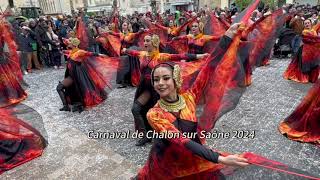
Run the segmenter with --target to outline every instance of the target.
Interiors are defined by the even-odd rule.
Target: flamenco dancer
[[[302,33],[303,37],[303,45],[301,45],[297,53],[293,58],[287,69],[283,75],[285,79],[291,80],[302,83],[307,83],[309,82],[314,83],[317,81],[319,74],[319,66],[320,57],[318,49],[320,43],[320,39],[317,32],[320,24],[315,25],[317,26],[312,27],[312,23],[310,19],[306,19],[304,22],[304,26],[305,28]]]
[[[135,86],[139,83],[135,80],[130,77],[135,76],[131,74],[139,69],[139,61],[137,58],[131,57],[121,53],[121,49],[126,48],[130,48],[136,46],[138,42],[141,38],[140,38],[145,31],[142,30],[136,33],[132,33],[128,22],[124,22],[122,25],[122,32],[116,33],[111,31],[104,33],[100,34],[100,35],[96,40],[103,46],[104,52],[112,57],[120,57],[120,66],[119,71],[117,75],[117,84],[121,84],[117,88],[124,88],[130,85]]]
[[[117,75],[117,83],[121,85],[117,87],[120,88],[124,88],[128,86],[129,85],[134,85],[137,83],[131,81],[132,72],[136,69],[139,69],[139,59],[125,56],[121,58],[121,67]],[[108,32],[111,34],[119,38],[120,39],[121,47],[120,49],[127,48],[129,48],[135,45],[136,45],[137,38],[144,33],[144,31],[140,31],[136,33],[132,33],[130,29],[129,28],[129,23],[125,21],[122,25],[122,32],[120,33]],[[120,54],[123,55],[125,54]]]
[[[10,25],[1,14],[0,17],[0,175],[4,172],[29,161],[41,155],[47,143],[38,131],[15,116],[12,110],[7,106],[18,103],[25,99],[28,96],[20,85],[19,81],[22,80],[22,73],[20,69],[19,59],[16,51],[17,49],[14,40]],[[4,48],[8,50],[8,52],[4,52]]]
[[[281,122],[279,126],[279,130],[282,134],[286,135],[289,139],[301,142],[312,143],[316,143],[320,148],[320,93],[319,95],[320,89],[320,81],[318,80],[314,85],[308,92],[302,101],[298,106],[293,112],[292,114],[288,116],[285,120]]]
[[[191,54],[173,54],[159,53],[159,48],[160,40],[158,35],[147,35],[144,39],[144,46],[147,51],[140,51],[123,49],[123,52],[129,55],[134,57],[138,57],[140,61],[140,67],[141,77],[139,77],[140,81],[139,85],[136,92],[132,109],[132,113],[134,117],[135,123],[135,129],[139,131],[144,133],[144,137],[138,140],[136,144],[137,146],[141,146],[148,142],[152,141],[145,136],[147,132],[150,128],[146,119],[146,114],[149,109],[154,106],[154,105],[158,99],[158,95],[157,94],[152,87],[150,78],[151,70],[158,64],[162,62],[169,61],[176,61],[185,60],[189,61],[202,58],[206,56],[205,54],[197,54],[199,55]]]
[[[107,91],[106,93],[105,88],[111,89],[110,81],[112,77],[111,76],[117,71],[118,65],[118,61],[113,58],[108,58],[103,55],[101,55],[79,49],[80,40],[76,38],[70,38],[68,47],[72,50],[66,55],[69,57],[64,80],[58,84],[56,89],[58,93],[63,104],[63,106],[59,111],[71,111],[69,105],[73,105],[72,112],[78,111],[80,114],[85,108],[95,106],[99,104],[104,101],[107,97]]]
[[[146,20],[145,20],[147,25],[150,28],[156,28],[160,30],[165,32],[166,35],[167,33],[167,40],[169,41],[173,39],[175,37],[179,36],[181,32],[185,30],[187,26],[189,26],[195,19],[196,18],[191,19],[183,24],[183,25],[177,27],[175,24],[174,19],[172,18],[170,18],[168,24],[169,27],[162,26],[162,25],[158,23],[154,23],[154,25],[155,27],[152,26],[151,23]]]
[[[147,115],[148,121],[154,130],[159,133],[176,133],[179,135],[175,138],[159,139],[155,139],[147,162],[134,179],[215,179],[222,178],[222,174],[220,171],[225,165],[240,166],[244,166],[248,165],[248,160],[237,155],[222,156],[218,153],[208,148],[202,144],[203,139],[196,135],[190,139],[181,135],[184,133],[193,133],[197,132],[198,124],[196,114],[196,107],[205,86],[205,80],[206,73],[201,73],[194,83],[192,87],[184,93],[180,93],[180,88],[182,83],[182,79],[178,65],[174,66],[168,63],[161,63],[155,66],[151,74],[151,81],[155,91],[159,94],[160,98],[154,107],[150,109]],[[231,27],[221,39],[219,47],[222,51],[227,49],[232,40],[231,39],[237,30],[239,23]]]
[[[13,34],[11,30],[10,25],[5,19],[5,18],[0,15],[0,107],[3,107],[18,103],[26,99],[27,95],[20,83],[23,83],[22,73],[20,69],[20,65],[19,58],[17,52],[17,47],[14,40]]]
[[[188,45],[187,50],[188,53],[199,54],[208,53],[212,50],[213,50],[215,46],[214,44],[210,44],[210,45],[210,47],[206,47],[206,45],[209,45],[208,43],[210,42],[214,42],[220,39],[220,36],[216,36],[206,35],[203,34],[204,30],[204,24],[201,22],[193,22],[191,28],[191,34],[177,37],[173,38],[174,42],[175,41],[181,42],[179,43],[172,48],[177,49],[176,51],[180,52],[178,49],[184,44],[183,41],[186,41]],[[186,51],[183,48],[182,51]]]

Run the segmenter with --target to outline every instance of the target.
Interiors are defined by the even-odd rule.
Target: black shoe
[[[78,107],[78,112],[80,113],[84,111],[84,107],[82,105]]]
[[[70,111],[70,110],[69,106],[65,105],[67,106],[64,106],[58,110],[62,111]]]
[[[73,105],[72,112],[74,112],[78,111],[79,113],[83,112],[84,108],[82,105],[75,105],[74,107]]]
[[[142,137],[144,138],[138,140],[135,145],[138,146],[143,146],[147,143],[152,141],[152,139],[150,139],[145,136],[146,137]]]

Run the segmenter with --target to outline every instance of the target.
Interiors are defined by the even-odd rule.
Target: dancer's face
[[[174,25],[174,24],[173,20],[170,20],[169,23],[169,27],[173,27]]]
[[[304,21],[304,25],[305,29],[311,29],[312,28],[312,24],[310,20],[308,19]]]
[[[144,42],[144,46],[146,50],[146,51],[150,52],[153,51],[154,48],[152,44],[152,40],[151,36],[147,35],[146,37],[145,35]]]
[[[114,26],[115,27],[113,23],[109,23],[108,26],[109,30],[114,30]]]
[[[128,29],[128,24],[127,23],[123,23],[122,26],[123,31],[127,31]]]
[[[191,28],[193,36],[194,35],[198,35],[200,33],[199,24],[196,22],[192,24],[192,28]]]
[[[160,98],[165,99],[172,100],[176,99],[177,95],[177,92],[176,87],[174,82],[172,70],[168,67],[158,67],[158,68],[154,70],[153,79],[153,81],[154,87],[156,91],[160,96]]]

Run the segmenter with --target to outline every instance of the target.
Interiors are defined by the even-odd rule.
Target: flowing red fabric
[[[46,146],[46,142],[39,132],[35,129],[26,123],[14,116],[11,110],[2,108],[0,108],[0,175],[4,172],[29,161],[39,156],[41,156],[43,151]]]
[[[164,46],[165,44],[168,40],[168,31],[165,29],[157,27],[157,26],[150,21],[146,19],[145,18],[144,22],[148,29],[148,31],[144,33],[140,36],[139,37],[136,42],[139,46],[139,47],[143,47],[144,37],[145,36],[149,34],[155,34],[159,35],[160,38],[161,46]]]
[[[320,66],[320,59],[319,48],[320,42],[318,37],[316,36],[310,36],[304,35],[303,38],[303,42],[304,42],[303,46],[298,49],[297,55],[293,56],[292,60],[283,75],[285,79],[291,80],[302,83],[306,83],[311,82],[313,83],[317,81],[319,75],[320,69],[319,64]]]
[[[199,119],[198,130],[199,132],[203,130],[210,131],[214,126],[217,120],[225,113],[235,108],[242,94],[245,90],[246,84],[245,85],[246,74],[244,64],[246,57],[248,53],[241,53],[244,52],[248,52],[248,49],[239,52],[239,50],[242,45],[240,42],[242,31],[239,31],[233,38],[232,42],[224,54],[224,50],[217,48],[212,52],[210,57],[206,61],[206,63],[200,72],[191,72],[196,73],[196,77],[192,77],[185,81],[183,86],[182,91],[186,90],[189,85],[190,88],[190,81],[194,79],[201,79],[205,84],[202,97],[197,100],[200,105],[203,104],[203,110]],[[241,14],[242,19],[240,20],[245,26],[248,22],[248,19],[259,2],[258,0],[248,7],[245,12]]]
[[[17,52],[17,48],[11,28],[9,23],[5,21],[4,17],[0,16],[0,46],[1,50],[6,44],[7,46],[8,52],[0,52],[0,91],[0,107],[4,107],[13,104],[18,103],[25,99],[27,95],[23,88],[21,87],[20,83],[23,79],[22,78],[22,73],[20,67],[20,63],[19,58]]]
[[[319,73],[317,69],[315,73],[312,72],[308,73],[303,73],[301,69],[301,67],[299,62],[299,58],[298,56],[294,56],[291,61],[288,67],[284,73],[283,72],[283,77],[286,79],[294,81],[301,83],[306,83],[313,82],[315,78],[314,76],[316,75],[317,77],[316,78],[317,80]],[[300,51],[302,51],[301,49]],[[314,73],[315,75],[313,75]],[[299,51],[298,52],[299,54]]]
[[[320,94],[319,96],[320,88],[320,81],[318,80],[314,85],[308,92],[301,102],[297,107],[284,121],[280,123],[279,127],[279,131],[290,139],[301,142],[312,143],[320,145]]]
[[[235,23],[242,22],[246,24],[250,18],[252,14],[252,12],[256,9],[259,4],[260,0],[253,0],[249,6],[248,4],[248,7],[246,9],[236,16],[236,18],[235,18],[233,23]]]
[[[114,22],[115,27],[114,31],[115,33],[119,33],[120,32],[119,27],[119,20],[117,16],[115,15],[113,15],[112,22],[113,24]]]
[[[197,78],[202,78],[207,76],[207,79],[202,79],[208,82],[205,87],[203,95],[204,103],[203,112],[200,117],[199,124],[199,129],[209,131],[213,128],[218,118],[227,112],[233,109],[237,104],[244,90],[244,75],[243,66],[237,52],[239,48],[240,42],[240,35],[236,35],[228,49],[222,57],[214,55],[216,57],[209,57],[215,59],[209,61],[211,65],[206,65],[205,69],[201,71]]]
[[[80,95],[83,99],[84,105],[86,107],[90,107],[98,105],[106,99],[107,91],[111,91],[113,87],[112,83],[114,82],[118,70],[119,62],[119,58],[113,57],[115,58],[107,57],[95,56],[85,51],[80,50],[79,54],[77,57],[77,61],[79,61],[83,64],[80,66],[72,62],[75,61],[71,59],[67,71],[71,72],[73,78],[77,79],[75,83]],[[68,57],[70,51],[65,51],[65,53]]]
[[[278,36],[285,21],[285,16],[282,9],[278,9],[278,10],[274,12],[266,17],[263,18],[259,21],[253,25],[255,27],[251,33],[249,35],[249,40],[253,43],[253,47],[251,51],[250,52],[250,65],[253,67],[257,66],[258,67],[262,65],[265,61],[269,60],[270,54],[273,47]]]
[[[231,16],[228,17],[230,18],[225,19],[227,18],[222,18],[220,17],[218,18],[221,23],[223,23],[224,26],[228,29],[230,26],[231,20]]]
[[[153,28],[146,30],[143,32],[139,34],[140,35],[136,37],[134,44],[136,44],[140,47],[144,47],[144,37],[148,35],[152,35],[154,34],[159,36],[160,40],[160,47],[164,47],[166,42],[167,42],[168,38],[167,32],[164,31],[159,28]]]
[[[247,152],[243,154],[243,157],[247,159],[250,164],[254,164],[254,165],[269,169],[278,171],[298,176],[309,179],[318,180],[320,179],[320,177],[317,177],[307,172],[305,172],[301,170],[293,168],[281,163],[276,161],[270,160],[266,158],[253,153]]]
[[[188,52],[188,40],[186,39],[177,39],[166,43],[166,51],[169,53],[175,54],[179,54]]]
[[[220,36],[224,35],[224,34],[229,27],[227,26],[216,17],[214,12],[211,12],[209,16],[204,28],[204,34],[216,36]]]
[[[88,67],[89,73],[97,85],[102,88],[108,87],[110,90],[112,87],[112,80],[114,80],[115,76],[116,72],[117,74],[118,63],[119,65],[119,60],[118,58],[104,57],[99,56],[95,57],[90,57],[93,59],[87,59],[89,60],[85,61],[85,65]]]
[[[13,68],[10,70],[14,71],[14,73],[21,82],[23,76],[22,74],[22,71],[20,69],[20,61],[19,56],[17,52],[17,46],[14,39],[14,35],[11,29],[11,25],[7,22],[5,20],[3,16],[0,16],[0,27],[1,37],[0,39],[8,45],[10,60],[10,66]],[[1,42],[0,41],[0,44],[1,46]]]
[[[316,36],[306,35],[304,35],[302,40],[303,42],[302,61],[302,71],[309,71],[316,66],[320,65],[320,50],[319,52],[320,46],[320,37]]]
[[[82,49],[86,49],[84,50],[88,49],[89,45],[89,41],[88,37],[87,28],[84,22],[83,18],[79,18],[77,22],[76,32],[76,36],[80,41],[81,42],[79,46]]]
[[[141,73],[139,69],[134,69],[132,73],[131,74],[131,81],[132,85],[136,87],[137,86],[140,84]]]
[[[100,35],[101,36],[97,38],[97,41],[101,43],[104,49],[108,51],[109,52],[111,56],[115,57],[119,57],[120,56],[121,48],[121,42],[120,37],[118,37],[112,34],[108,33],[104,33]]]

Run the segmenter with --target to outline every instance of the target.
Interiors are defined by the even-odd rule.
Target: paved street
[[[135,139],[90,139],[86,136],[90,130],[109,132],[134,130],[131,109],[135,88],[115,89],[109,96],[108,100],[99,106],[81,113],[59,112],[61,103],[55,88],[59,80],[63,80],[64,70],[50,70],[33,73],[25,76],[25,80],[31,86],[28,90],[29,97],[23,103],[35,109],[42,117],[47,131],[49,144],[44,153],[41,157],[5,173],[0,177],[6,179],[110,179],[130,179],[146,161],[151,144],[144,147],[135,147]],[[291,113],[311,86],[311,84],[300,84],[284,80],[282,75],[290,60],[286,59],[273,59],[270,66],[256,69],[253,76],[253,83],[245,92],[236,109],[223,116],[216,125],[216,130],[220,132],[227,132],[244,130],[255,131],[255,137],[251,139],[208,139],[208,145],[216,149],[233,153],[238,153],[249,151],[309,172],[316,175],[320,175],[320,148],[310,144],[303,144],[289,140],[280,134],[277,128],[279,122]],[[294,176],[289,176],[281,173],[252,166],[244,169],[240,169],[226,179],[301,179]]]

